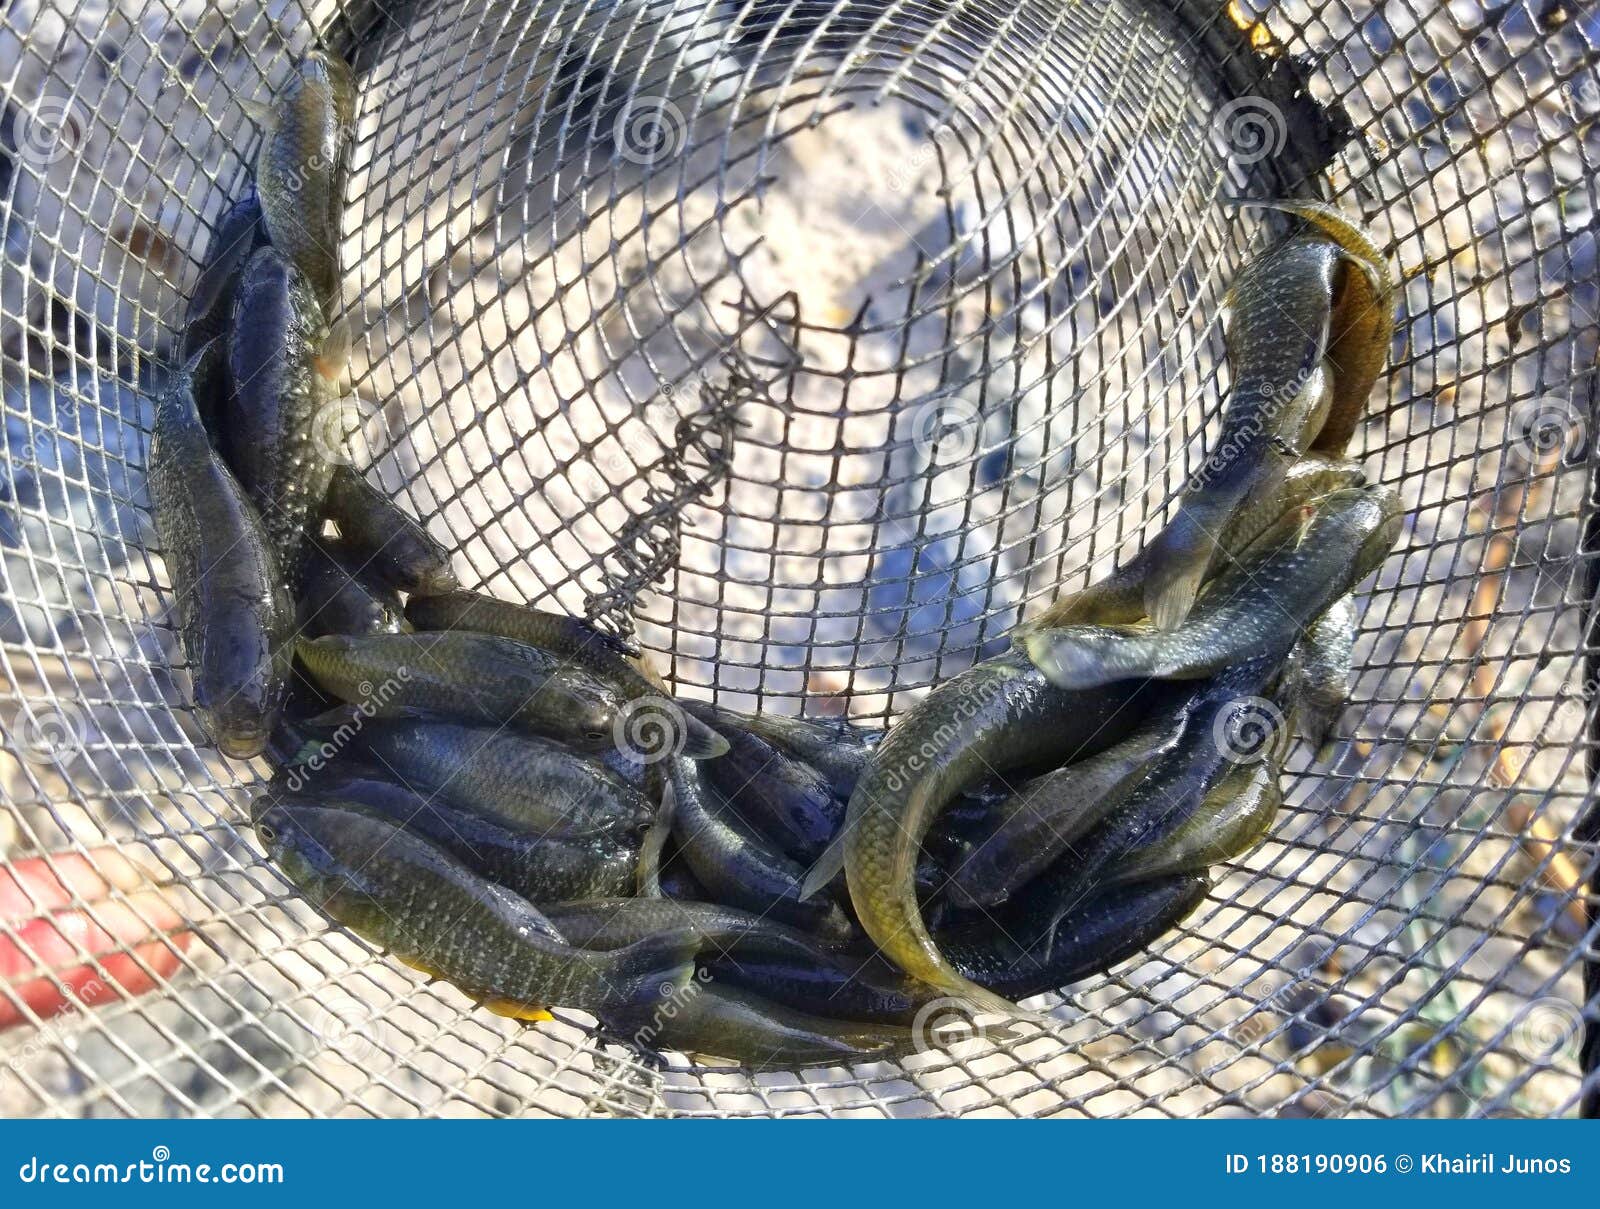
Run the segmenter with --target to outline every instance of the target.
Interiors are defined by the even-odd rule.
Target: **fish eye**
[[[262,841],[269,844],[274,842],[277,838],[277,834],[274,828],[268,823],[259,823],[257,826],[257,832]]]

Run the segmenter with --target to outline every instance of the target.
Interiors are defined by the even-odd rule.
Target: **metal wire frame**
[[[1557,4],[1486,5],[1475,21],[1429,4],[1137,4],[579,2],[215,11],[136,0],[112,12],[35,10],[0,17],[21,51],[7,70],[13,166],[0,197],[32,236],[0,266],[12,525],[5,563],[9,853],[102,858],[106,841],[156,867],[195,938],[162,990],[1,1034],[9,1110],[42,1113],[1082,1113],[1563,1113],[1577,1104],[1581,964],[1594,961],[1593,896],[1559,870],[1596,873],[1589,770],[1596,747],[1582,612],[1593,597],[1589,434],[1595,361],[1594,170],[1600,31]],[[1057,997],[1057,1031],[853,1070],[765,1076],[651,1064],[567,1018],[534,1031],[509,1027],[318,918],[234,830],[260,769],[223,764],[195,743],[139,479],[149,419],[140,399],[160,373],[211,223],[246,179],[254,129],[237,100],[265,93],[319,29],[351,53],[364,81],[345,224],[346,311],[360,334],[351,406],[371,437],[373,474],[455,547],[460,567],[490,590],[629,626],[682,693],[884,721],[997,642],[1023,611],[1110,568],[1153,531],[1204,451],[1226,389],[1217,321],[1229,277],[1266,235],[1221,202],[1320,182],[1390,237],[1409,284],[1387,391],[1356,440],[1366,466],[1413,507],[1407,536],[1366,599],[1361,675],[1336,764],[1293,758],[1294,790],[1268,844],[1224,872],[1204,907],[1139,961]],[[82,146],[41,166],[16,135],[44,95],[64,96]],[[798,207],[794,182],[857,154],[868,158],[849,212]],[[846,263],[831,296],[782,237],[801,223]],[[1238,144],[1219,117],[1244,98],[1270,145]]]

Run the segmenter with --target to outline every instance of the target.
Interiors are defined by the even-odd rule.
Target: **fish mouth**
[[[225,756],[232,759],[252,759],[263,754],[266,748],[268,735],[265,728],[257,725],[234,724],[220,729],[215,737],[216,747]]]

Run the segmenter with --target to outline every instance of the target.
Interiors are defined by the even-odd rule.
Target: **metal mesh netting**
[[[0,338],[4,351],[0,938],[27,957],[0,990],[0,1111],[16,1114],[1156,1114],[1551,1115],[1579,1109],[1584,1021],[1597,1028],[1594,837],[1588,607],[1595,594],[1593,460],[1600,17],[1558,0],[1513,3],[857,2],[842,0],[520,0],[502,5],[16,0],[0,16],[4,100]],[[1393,358],[1353,452],[1409,506],[1405,536],[1361,600],[1357,680],[1332,759],[1292,753],[1287,803],[1266,843],[1223,869],[1202,908],[1143,955],[1045,1001],[1056,1023],[877,1064],[764,1075],[646,1059],[569,1014],[532,1028],[497,1019],[322,920],[265,861],[242,824],[266,766],[224,762],[198,738],[143,482],[152,406],[214,222],[245,186],[259,129],[249,114],[320,34],[350,56],[363,82],[343,224],[343,310],[356,335],[348,416],[372,454],[368,473],[450,544],[465,583],[630,632],[682,695],[743,707],[890,722],[932,684],[997,651],[1020,616],[1114,568],[1154,533],[1213,438],[1227,385],[1219,316],[1229,279],[1284,228],[1227,199],[1316,192],[1368,218],[1406,279]],[[42,1020],[22,986],[62,969],[36,948],[39,924],[69,908],[89,923],[64,939],[98,975],[76,1009]]]

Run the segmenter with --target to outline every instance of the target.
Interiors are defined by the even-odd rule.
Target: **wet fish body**
[[[698,882],[719,900],[784,922],[831,941],[848,937],[851,929],[840,908],[825,896],[804,898],[801,888],[806,876],[804,867],[768,846],[761,838],[738,824],[714,791],[705,784],[696,762],[676,756],[666,761],[668,782],[674,799],[674,832],[681,857]]]
[[[850,801],[842,848],[850,895],[858,920],[886,957],[907,974],[989,1010],[1010,1011],[1010,1005],[956,973],[940,955],[920,915],[915,889],[915,866],[923,839],[939,814],[954,797],[992,772],[1034,765],[1058,765],[1095,754],[1124,738],[1141,719],[1135,700],[1141,686],[1126,683],[1091,695],[1059,691],[1022,657],[1013,652],[982,663],[937,687],[892,729],[879,748]]]
[[[1233,381],[1218,441],[1184,493],[1177,513],[1150,544],[1144,612],[1158,629],[1172,629],[1188,616],[1229,518],[1249,496],[1274,490],[1276,481],[1320,429],[1326,414],[1330,387],[1324,362],[1330,321],[1333,280],[1342,256],[1339,247],[1322,238],[1294,238],[1243,268],[1230,291],[1226,345]]]
[[[1315,453],[1292,463],[1281,479],[1265,489],[1248,494],[1229,515],[1207,565],[1206,580],[1235,559],[1291,509],[1334,491],[1365,485],[1366,475],[1356,463]],[[1148,546],[1106,578],[1078,592],[1057,600],[1018,630],[1020,634],[1072,624],[1113,624],[1137,622],[1145,617],[1146,586],[1157,554]]]
[[[1125,739],[1102,752],[1025,783],[990,815],[980,833],[962,846],[950,864],[948,893],[961,906],[996,906],[1013,896],[1020,888],[1051,865],[1110,812],[1133,787],[1152,761],[1172,748],[1184,732],[1189,702],[1183,699],[1171,707],[1151,706],[1151,718]]]
[[[214,338],[226,336],[232,319],[235,298],[244,267],[251,255],[267,241],[259,199],[252,190],[235,202],[220,217],[189,302],[183,335],[182,351],[185,360]],[[209,431],[217,438],[216,416],[203,414]]]
[[[265,222],[273,244],[289,257],[312,285],[321,306],[330,308],[337,299],[340,281],[338,254],[344,173],[342,164],[355,104],[354,85],[348,66],[333,53],[320,50],[309,53],[295,68],[264,116],[265,133],[257,156],[254,174]]]
[[[686,702],[685,706],[710,726],[725,734],[730,729],[741,729],[813,768],[828,780],[835,794],[846,802],[884,732],[856,725],[844,719],[814,719],[775,714],[753,714],[699,702]]]
[[[175,597],[179,637],[191,667],[196,703],[207,733],[225,755],[243,760],[263,753],[280,711],[286,688],[293,619],[292,606],[283,593],[279,569],[259,517],[241,485],[213,449],[195,401],[196,381],[204,391],[221,374],[220,349],[214,341],[192,357],[158,401],[147,472],[154,519]]]
[[[220,424],[227,459],[261,515],[278,563],[287,572],[297,571],[300,546],[309,522],[320,512],[334,466],[318,439],[319,411],[330,394],[316,366],[328,331],[313,290],[294,266],[273,247],[262,247],[252,254],[238,283],[228,344],[231,393]]]
[[[265,803],[255,814],[257,834],[269,855],[305,895],[336,920],[392,951],[405,962],[446,980],[503,1014],[533,1016],[549,1004],[585,1010],[607,1021],[661,1001],[663,989],[687,984],[698,940],[689,932],[672,931],[610,953],[579,949],[551,936],[549,923],[527,900],[479,875],[433,843],[379,816],[298,798],[278,798]]]
[[[1299,645],[1299,713],[1306,736],[1319,751],[1325,749],[1348,702],[1350,681],[1353,674],[1357,615],[1354,598],[1347,595],[1334,602],[1326,612],[1312,621]]]
[[[513,725],[578,746],[598,749],[613,741],[616,693],[584,671],[566,666],[556,657],[513,640],[483,634],[446,632],[323,637],[298,642],[297,655],[320,687],[378,717],[436,716],[467,721]]]
[[[352,730],[350,748],[436,800],[457,809],[472,811],[516,829],[572,837],[615,832],[637,835],[650,821],[655,810],[650,801],[600,764],[553,741],[497,727],[471,725],[437,718],[374,719]]]
[[[1213,583],[1192,616],[1177,630],[1162,632],[1132,627],[1074,626],[1031,632],[1021,639],[1025,652],[1054,684],[1082,691],[1124,679],[1192,679],[1206,677],[1244,659],[1266,654],[1286,658],[1307,625],[1380,565],[1400,533],[1401,515],[1398,499],[1389,488],[1373,487],[1335,492],[1309,507],[1310,518],[1294,515],[1284,519]]]
[[[342,544],[381,582],[392,590],[424,595],[451,591],[458,586],[446,549],[429,535],[424,527],[352,468],[341,464],[333,470],[324,501],[324,515],[336,524]]]
[[[464,630],[492,634],[522,642],[556,655],[610,683],[625,701],[656,701],[673,716],[660,719],[664,726],[683,727],[681,754],[693,759],[717,757],[727,752],[727,740],[670,701],[668,692],[659,681],[642,671],[615,646],[614,642],[586,623],[575,618],[501,600],[475,592],[460,590],[439,594],[414,596],[407,604],[407,617],[419,630],[438,631]]]
[[[302,770],[296,779],[304,781],[299,795],[327,804],[367,810],[433,842],[478,874],[538,904],[633,892],[638,839],[615,833],[576,837],[544,833],[507,825],[504,820],[448,805],[387,778],[380,771],[338,762],[317,771]],[[282,787],[288,778],[279,778],[275,785]]]
[[[1210,884],[1205,875],[1184,875],[1134,884],[1109,887],[1089,897],[1060,922],[1051,939],[1019,944],[1010,927],[998,928],[986,917],[969,921],[935,933],[936,942],[961,976],[1013,1001],[1055,991],[1075,981],[1107,970],[1141,951],[1191,913],[1203,900]],[[1025,919],[1029,912],[1024,901],[1014,914]]]
[[[401,601],[392,590],[367,578],[359,562],[336,540],[308,534],[301,545],[297,611],[300,634],[312,638],[333,634],[398,633],[404,626]]]

